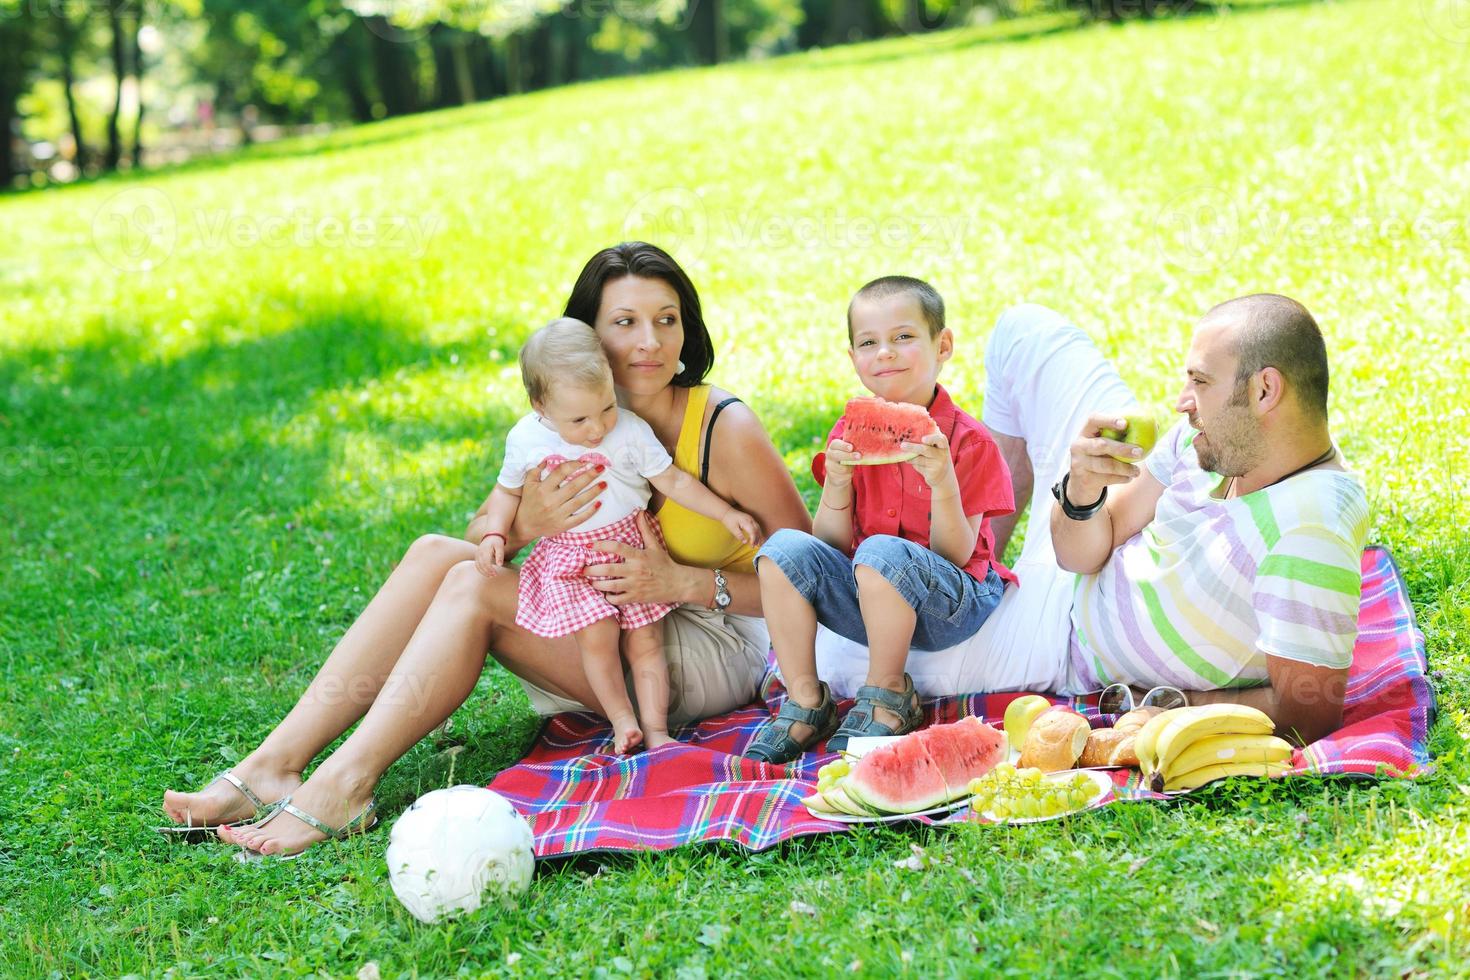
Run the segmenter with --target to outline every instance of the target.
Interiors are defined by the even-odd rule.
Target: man
[[[1026,689],[1080,694],[1118,681],[1142,688],[1168,684],[1185,690],[1192,704],[1226,701],[1256,705],[1299,741],[1313,741],[1340,727],[1346,674],[1356,636],[1361,554],[1369,523],[1365,492],[1332,445],[1327,416],[1328,368],[1320,329],[1301,303],[1263,293],[1216,306],[1197,323],[1176,408],[1185,417],[1146,458],[1118,462],[1132,447],[1100,436],[1137,403],[1117,373],[1083,332],[1049,309],[1023,305],[1001,315],[986,350],[987,392],[983,416],[1011,467],[1017,502],[1031,501],[1024,546],[1014,568],[1020,579],[972,642],[933,654],[916,653],[910,670],[925,693]],[[840,676],[852,653],[825,636],[818,653],[824,676]],[[998,550],[1013,528],[997,524]]]

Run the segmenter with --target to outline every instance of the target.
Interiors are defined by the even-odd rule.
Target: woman
[[[372,825],[372,790],[387,767],[452,713],[472,691],[489,652],[519,679],[539,714],[596,707],[572,637],[545,640],[515,626],[516,575],[483,576],[473,562],[483,523],[484,504],[461,540],[433,534],[419,538],[345,635],[287,717],[230,774],[195,793],[165,792],[164,808],[176,824],[212,825],[247,819],[260,803],[290,797],[291,809],[253,826],[221,827],[220,838],[264,854],[290,855],[326,838]],[[700,384],[714,361],[697,294],[683,270],[664,251],[643,242],[606,248],[586,263],[563,314],[591,323],[608,354],[621,403],[647,421],[680,466],[759,521],[765,534],[789,527],[810,530],[810,519],[783,461],[756,416],[724,391]],[[671,688],[670,723],[680,724],[733,709],[752,700],[768,650],[751,547],[739,543],[719,524],[655,497],[649,507],[659,517],[669,549],[636,550],[612,542],[602,547],[624,561],[589,567],[588,573],[613,602],[684,602],[666,619],[664,633]],[[574,515],[602,490],[590,472],[561,485],[577,468],[575,461],[562,464],[540,480],[528,477],[512,535],[514,548],[576,525]],[[361,718],[358,729],[302,783],[312,758]]]

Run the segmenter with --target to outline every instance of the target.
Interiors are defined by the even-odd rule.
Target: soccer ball
[[[478,909],[488,894],[506,901],[529,888],[533,870],[532,832],[528,823],[500,794],[478,786],[462,785],[427,793],[412,804],[393,824],[386,856],[391,886],[398,899],[418,920],[429,923]]]

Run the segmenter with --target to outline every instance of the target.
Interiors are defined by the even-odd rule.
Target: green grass
[[[1000,39],[983,31],[830,51],[758,64],[587,85],[361,129],[161,174],[0,200],[0,495],[5,555],[0,627],[0,975],[349,975],[371,960],[387,975],[496,971],[705,975],[1047,973],[1289,976],[1470,972],[1470,752],[1464,327],[1470,295],[1470,192],[1463,141],[1470,53],[1448,7],[1363,0]],[[901,271],[932,278],[946,296],[961,345],[946,379],[962,404],[980,411],[982,335],[1003,306],[1024,299],[1054,304],[1089,328],[1147,401],[1171,399],[1192,320],[1213,301],[1268,288],[1301,297],[1325,327],[1332,357],[1334,429],[1375,503],[1374,539],[1393,548],[1404,569],[1439,680],[1438,773],[1414,782],[1230,785],[1188,805],[1114,807],[1078,820],[1023,829],[880,830],[801,841],[755,857],[722,845],[547,865],[519,905],[434,929],[412,922],[387,888],[381,833],[280,866],[240,867],[223,848],[170,849],[149,831],[163,787],[199,783],[250,748],[284,712],[412,538],[426,531],[458,532],[494,477],[501,433],[523,407],[512,364],[519,338],[557,312],[583,260],[602,245],[641,234],[669,243],[699,285],[720,355],[712,378],[742,395],[764,419],[809,496],[808,456],[854,382],[842,351],[842,304],[867,277]],[[523,752],[537,725],[515,683],[495,668],[454,720],[470,749],[454,759],[423,743],[389,771],[378,797],[390,816],[428,788],[488,778]],[[377,223],[351,244],[317,232],[250,241],[275,222],[351,221]],[[112,215],[151,218],[173,241],[129,256]],[[934,860],[924,873],[894,868],[916,843]],[[430,233],[416,246],[399,232],[408,221]]]

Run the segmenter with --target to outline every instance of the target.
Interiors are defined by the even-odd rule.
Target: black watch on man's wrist
[[[1105,486],[1097,501],[1085,507],[1078,507],[1071,503],[1067,496],[1066,491],[1070,474],[1065,474],[1061,480],[1052,487],[1052,494],[1059,503],[1064,514],[1069,519],[1075,521],[1085,521],[1090,519],[1102,509],[1107,499],[1107,490]]]

